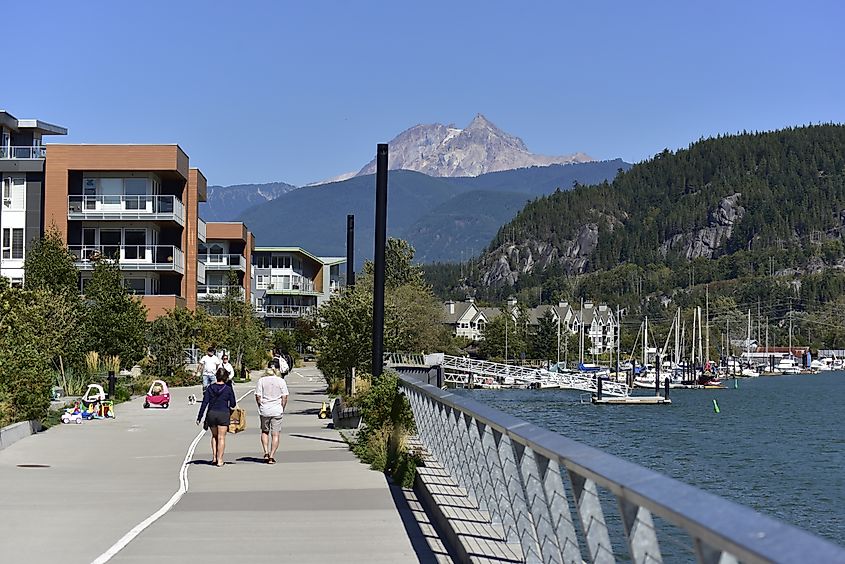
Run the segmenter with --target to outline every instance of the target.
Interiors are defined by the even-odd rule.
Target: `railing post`
[[[573,490],[575,502],[584,535],[586,540],[591,562],[595,564],[611,564],[616,562],[613,551],[595,483],[571,471],[568,471]]]
[[[538,549],[536,532],[534,528],[533,520],[526,501],[525,487],[519,467],[521,462],[524,446],[517,443],[513,443],[508,435],[501,435],[497,450],[503,473],[507,494],[515,519],[517,532],[525,561],[529,563],[542,562]]]
[[[629,548],[631,559],[637,564],[662,563],[662,558],[651,514],[648,510],[621,498],[618,500],[623,524]]]

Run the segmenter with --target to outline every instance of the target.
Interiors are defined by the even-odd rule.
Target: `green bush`
[[[359,432],[352,450],[362,461],[367,463],[375,470],[381,471],[392,476],[395,482],[405,487],[412,487],[417,466],[421,465],[422,460],[418,453],[409,450],[406,441],[409,434],[415,432],[415,424],[409,402],[399,389],[397,375],[387,371],[367,390],[354,398],[354,402],[361,407],[364,426]]]

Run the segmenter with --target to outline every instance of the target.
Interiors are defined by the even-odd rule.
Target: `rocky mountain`
[[[390,149],[388,165],[391,170],[400,169],[417,171],[434,177],[453,177],[476,176],[491,172],[539,166],[588,162],[594,160],[582,153],[560,156],[544,156],[531,153],[522,140],[501,130],[479,113],[466,128],[460,129],[453,125],[431,124],[414,126],[402,132],[389,143]],[[358,172],[358,176],[374,174],[376,170],[375,158]]]
[[[388,203],[388,235],[408,239],[417,251],[416,259],[422,262],[459,261],[480,253],[502,225],[511,219],[527,203],[538,197],[555,191],[571,189],[575,184],[596,183],[611,179],[631,165],[618,160],[519,169],[461,178],[436,178],[412,171],[392,171],[389,176]],[[374,176],[368,175],[328,184],[300,188],[244,211],[240,217],[255,234],[258,245],[300,245],[317,254],[330,255],[345,255],[345,223],[347,213],[356,215],[356,261],[359,265],[373,254]]]
[[[243,211],[258,204],[272,200],[297,188],[298,187],[281,182],[260,184],[245,184],[226,186],[213,185],[207,187],[207,201],[199,203],[199,215],[206,221],[235,221]]]
[[[674,153],[667,150],[617,176],[613,182],[554,193],[530,203],[509,224],[504,225],[479,259],[477,286],[506,288],[536,283],[549,288],[561,277],[594,272],[615,272],[623,265],[664,267],[694,262],[697,272],[713,270],[715,279],[730,279],[760,268],[787,268],[808,273],[819,272],[819,261],[831,268],[845,268],[845,125],[821,125],[770,132],[728,136],[700,141]]]

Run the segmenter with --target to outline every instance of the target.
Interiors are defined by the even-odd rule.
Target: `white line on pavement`
[[[193,440],[187,451],[179,473],[180,487],[166,503],[157,511],[148,517],[132,529],[107,550],[91,563],[94,564],[102,564],[106,563],[143,531],[170,510],[181,498],[187,492],[189,485],[187,473],[188,469],[188,465],[192,458],[197,445],[205,433],[205,430],[201,430]],[[255,389],[253,387],[236,400],[239,402]]]

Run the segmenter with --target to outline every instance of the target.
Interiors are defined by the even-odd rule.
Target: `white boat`
[[[781,374],[787,375],[788,374],[798,374],[801,372],[801,368],[792,356],[781,358],[775,368],[775,371]]]

